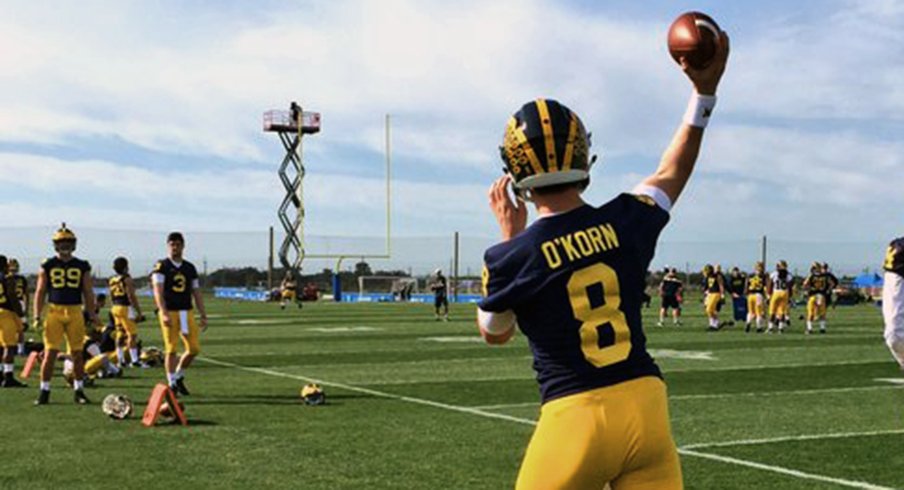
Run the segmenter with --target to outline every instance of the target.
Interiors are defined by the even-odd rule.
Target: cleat
[[[49,404],[50,394],[50,390],[39,390],[39,397],[34,401],[34,405],[36,406]]]
[[[183,379],[177,379],[174,384],[175,389],[174,391],[182,395],[189,396],[191,395],[187,388],[185,384]]]
[[[824,328],[821,328],[819,331],[820,334],[826,334],[827,332],[828,331]]]
[[[90,404],[90,400],[85,395],[83,390],[76,390],[74,393],[74,401],[76,404],[85,405]]]
[[[657,322],[656,326],[658,327],[662,327],[664,326],[662,321],[658,321],[660,322]]]

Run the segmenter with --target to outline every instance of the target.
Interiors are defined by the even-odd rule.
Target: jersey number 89
[[[51,286],[56,289],[60,289],[65,287],[72,288],[78,288],[81,286],[82,270],[73,268],[68,269],[58,268],[54,268],[50,270],[50,276]]]
[[[630,332],[625,315],[619,308],[621,300],[618,278],[615,270],[602,262],[574,271],[567,285],[571,304],[575,318],[583,323],[580,328],[581,348],[585,357],[590,363],[599,368],[623,361],[628,357],[632,346]],[[597,306],[591,305],[588,289],[598,284],[602,287],[603,303]],[[599,346],[600,334],[601,329],[612,329],[614,341],[611,345]]]

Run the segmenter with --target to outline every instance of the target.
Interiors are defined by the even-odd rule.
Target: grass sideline
[[[30,405],[37,391],[34,373],[26,390],[0,390],[0,419],[5,430],[5,464],[0,488],[69,486],[79,488],[160,487],[395,488],[511,488],[539,410],[529,351],[522,335],[502,348],[482,345],[474,330],[473,305],[453,305],[451,322],[434,322],[430,305],[320,303],[282,311],[275,305],[210,300],[211,328],[202,338],[203,356],[189,372],[187,382],[194,395],[185,399],[191,426],[142,427],[138,417],[118,423],[101,415],[99,403],[107,393],[125,393],[135,401],[139,415],[154,383],[162,379],[162,369],[128,371],[124,379],[102,380],[87,392],[94,404],[84,408],[71,403],[71,394],[56,377],[51,406],[35,408]],[[885,380],[902,379],[882,342],[880,314],[874,306],[841,307],[830,312],[829,335],[804,336],[797,307],[791,331],[781,336],[746,334],[738,326],[715,333],[704,332],[700,306],[690,303],[683,327],[655,327],[655,308],[644,311],[649,344],[665,374],[669,389],[673,432],[680,448],[687,489],[904,488],[904,452],[888,450],[904,444],[904,388]],[[307,378],[325,381],[328,405],[320,407],[302,406],[297,393]],[[161,345],[159,329],[150,321],[140,327],[146,345]]]

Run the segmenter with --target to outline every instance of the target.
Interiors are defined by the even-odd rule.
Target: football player
[[[434,294],[435,320],[439,321],[441,319],[440,314],[442,307],[442,320],[449,321],[447,290],[447,279],[442,273],[441,269],[437,268],[433,274],[434,277],[430,287]]]
[[[7,275],[12,279],[14,283],[16,296],[20,302],[22,313],[20,320],[18,339],[18,355],[22,356],[26,355],[25,350],[25,338],[24,333],[29,327],[27,320],[29,308],[28,289],[28,283],[27,278],[19,273],[20,269],[17,259],[13,258],[8,258],[8,271]]]
[[[885,272],[882,296],[882,309],[885,326],[884,337],[887,345],[898,364],[904,371],[904,236],[892,241],[887,248],[883,267]]]
[[[299,308],[301,308],[301,303],[297,301],[297,283],[293,276],[292,271],[288,269],[281,284],[281,309],[285,309],[286,305],[288,301],[297,302]]]
[[[794,279],[787,269],[787,264],[785,260],[780,260],[776,266],[776,270],[772,272],[767,283],[767,296],[769,296],[769,321],[766,333],[772,333],[777,325],[779,333],[783,333],[787,324],[789,313],[789,302],[793,294]]]
[[[128,260],[124,257],[117,257],[112,264],[117,275],[109,279],[109,289],[112,303],[111,314],[114,319],[117,332],[117,354],[120,365],[125,365],[122,341],[128,347],[130,356],[130,366],[135,367],[147,367],[140,361],[138,349],[138,329],[137,324],[144,319],[135,291],[134,283],[129,273],[129,267]]]
[[[12,276],[7,275],[8,267],[8,259],[0,254],[0,361],[2,361],[2,378],[0,378],[0,387],[10,388],[27,386],[14,378],[14,362],[20,330],[22,311],[21,304],[16,293],[16,283]]]
[[[704,308],[708,321],[708,330],[713,331],[719,330],[721,325],[719,319],[720,303],[724,295],[725,289],[723,275],[715,270],[712,265],[706,264],[702,271],[704,283],[705,298],[704,299]]]
[[[826,300],[827,306],[831,306],[834,310],[835,307],[833,299],[834,292],[840,283],[837,277],[831,271],[829,264],[826,262],[822,262],[821,266],[823,273],[827,278],[828,282]]]
[[[829,279],[824,272],[820,263],[814,262],[811,266],[810,273],[805,279],[803,283],[803,287],[806,292],[808,297],[807,306],[807,313],[806,334],[813,334],[813,321],[819,321],[819,332],[822,334],[826,333],[826,321],[827,299],[830,289]]]
[[[753,273],[749,275],[745,285],[745,295],[747,299],[747,309],[748,311],[746,320],[745,333],[749,333],[751,329],[751,325],[755,321],[756,332],[759,333],[763,331],[763,322],[765,317],[766,307],[765,291],[767,279],[763,262],[757,262]]]
[[[745,287],[748,276],[737,267],[733,267],[728,278],[726,288],[732,300],[733,321],[738,322],[745,321],[747,314],[747,303],[745,293]]]
[[[37,277],[34,301],[34,323],[39,326],[45,303],[45,293],[48,305],[43,334],[44,348],[39,395],[34,404],[43,405],[49,403],[52,377],[55,363],[64,336],[68,342],[68,355],[72,358],[75,380],[73,385],[75,402],[79,404],[90,403],[84,392],[83,350],[86,333],[86,325],[82,305],[90,323],[96,324],[95,298],[92,286],[91,268],[89,263],[73,256],[77,242],[76,235],[63,223],[51,238],[57,255],[43,261]]]
[[[660,285],[659,290],[661,301],[661,306],[657,326],[662,326],[669,309],[672,309],[673,323],[676,326],[680,326],[681,304],[681,299],[683,288],[683,284],[677,275],[676,269],[672,268],[665,275]]]
[[[158,309],[158,317],[162,332],[166,351],[165,364],[168,383],[175,393],[189,396],[189,392],[184,382],[185,371],[200,352],[200,332],[207,330],[207,316],[199,284],[199,277],[195,266],[183,258],[185,242],[183,235],[179,232],[171,232],[167,238],[168,257],[157,262],[151,275],[155,302]],[[181,358],[177,354],[177,348],[180,338],[185,348]],[[192,300],[200,315],[200,328],[195,319]]]
[[[487,343],[503,343],[512,336],[517,325],[530,342],[543,402],[541,415],[523,460],[516,489],[602,488],[607,482],[614,488],[681,489],[681,468],[670,428],[666,391],[659,369],[647,351],[641,321],[641,306],[646,272],[671,209],[691,175],[728,53],[728,36],[721,36],[713,63],[698,71],[683,62],[683,67],[696,89],[684,120],[663,155],[658,169],[632,190],[596,208],[584,202],[580,194],[589,184],[589,169],[595,158],[589,156],[590,137],[577,115],[555,100],[539,99],[525,104],[508,122],[501,151],[508,173],[494,182],[489,191],[490,206],[501,229],[503,241],[485,251],[483,278],[484,297],[479,303],[477,323]],[[527,201],[532,201],[540,217],[527,227]],[[512,200],[508,191],[510,185],[519,199]]]

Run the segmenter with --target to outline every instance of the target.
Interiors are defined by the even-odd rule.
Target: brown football
[[[688,12],[679,16],[671,25],[668,32],[668,45],[669,51],[674,60],[680,64],[680,57],[685,57],[692,68],[702,68],[709,64],[713,59],[720,34],[720,29],[714,20],[707,15],[699,12]]]

